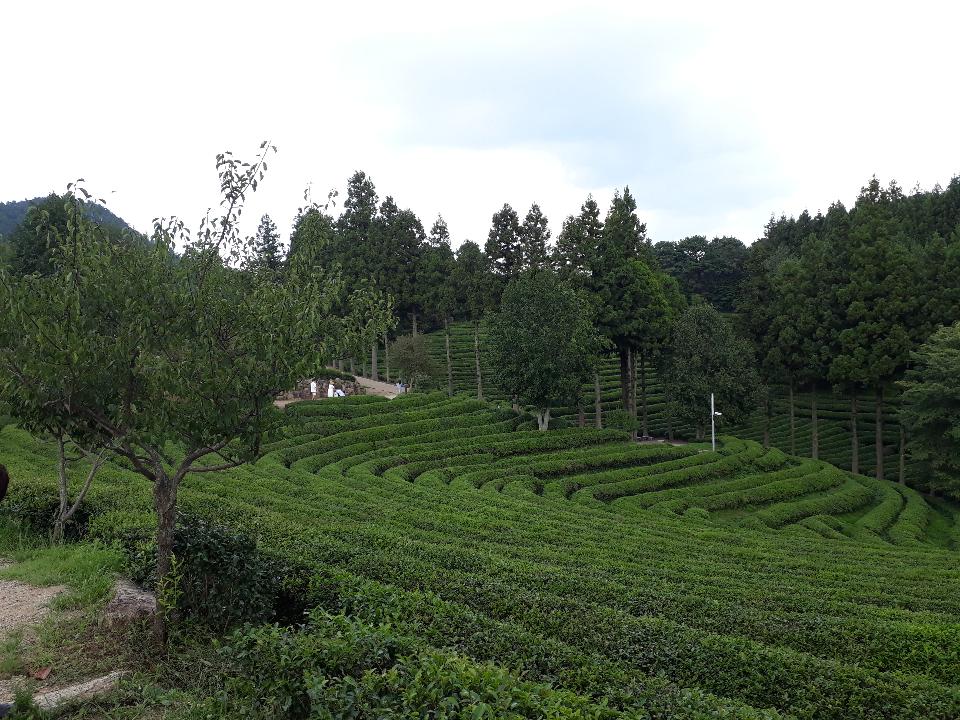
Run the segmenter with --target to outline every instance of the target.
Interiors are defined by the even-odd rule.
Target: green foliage
[[[487,258],[477,244],[466,240],[458,249],[455,267],[453,271],[453,284],[457,305],[466,316],[474,322],[478,322],[488,310],[492,309],[499,298],[496,294],[497,285],[487,271]]]
[[[341,619],[318,631],[266,631],[245,647],[250,659],[227,675],[236,691],[215,693],[208,709],[229,716],[258,712],[255,698],[307,698],[313,708],[332,701],[323,688],[340,687],[340,667],[350,667],[350,686],[365,688],[352,707],[371,697],[394,709],[395,687],[410,689],[410,709],[430,692],[390,673],[398,664],[427,679],[444,697],[463,698],[457,687],[497,699],[476,677],[500,677],[497,687],[515,700],[527,690],[504,667],[522,674],[523,681],[586,698],[626,717],[850,717],[953,717],[960,703],[952,683],[959,671],[955,557],[928,532],[936,512],[917,494],[903,500],[917,508],[876,531],[856,525],[859,514],[887,502],[882,491],[895,485],[851,477],[822,462],[803,461],[727,436],[716,454],[701,446],[630,445],[623,432],[570,429],[544,433],[519,429],[527,419],[471,399],[439,393],[301,403],[287,412],[281,434],[258,463],[182,486],[183,501],[190,511],[256,539],[258,550],[281,563],[298,607],[316,606]],[[149,513],[150,490],[119,470],[92,490],[91,534],[106,541],[122,538]],[[46,459],[23,432],[0,435],[3,455],[19,476],[41,476]],[[384,646],[363,638],[385,631],[398,644],[366,680],[364,648]],[[438,649],[469,662],[474,672],[429,660]],[[307,686],[302,669],[315,664],[326,685]]]
[[[519,218],[516,212],[510,205],[505,203],[503,207],[492,216],[492,223],[484,249],[494,275],[501,279],[510,279],[523,269],[524,256],[521,241],[521,231]]]
[[[251,257],[249,263],[251,269],[256,272],[263,272],[279,281],[284,265],[284,260],[276,225],[268,215],[264,214],[261,219],[253,244]]]
[[[681,290],[688,300],[701,298],[721,311],[728,312],[733,310],[739,298],[740,285],[746,275],[745,263],[749,252],[742,242],[733,237],[716,237],[708,242],[705,236],[698,235],[684,238],[676,242],[658,242],[652,247],[659,265],[663,271],[678,280]]]
[[[551,234],[548,225],[548,221],[537,203],[533,203],[519,229],[519,239],[522,270],[536,270],[545,268],[548,264],[548,247]]]
[[[711,306],[702,304],[690,307],[678,320],[672,336],[671,349],[665,378],[674,417],[698,428],[698,437],[703,437],[703,433],[710,420],[709,399],[712,392],[715,396],[716,409],[722,414],[724,423],[736,423],[744,419],[755,406],[760,381],[753,366],[750,348],[743,340],[736,336],[729,324]]]
[[[599,208],[592,195],[588,195],[578,216],[570,215],[565,219],[553,253],[553,264],[562,277],[578,285],[583,283],[595,261],[595,254],[600,246],[603,226],[599,218],[600,214]]]
[[[960,323],[938,330],[912,355],[913,367],[909,369],[900,385],[903,391],[901,401],[900,418],[909,435],[912,456],[929,468],[931,487],[960,499]]]
[[[71,206],[70,192],[64,196],[52,195],[18,203],[0,204],[0,233],[9,248],[0,252],[0,268],[4,265],[3,256],[7,256],[11,272],[17,275],[37,273],[44,275],[53,272],[53,253],[61,240],[70,233],[69,225],[75,213]],[[132,241],[136,236],[126,223],[101,205],[92,202],[84,204],[82,211],[84,221],[117,242]]]
[[[412,389],[414,389],[438,375],[439,369],[430,354],[422,335],[413,336],[408,335],[397,338],[391,345],[391,359],[399,373],[399,377]]]
[[[492,362],[500,385],[509,393],[537,410],[541,430],[546,430],[551,407],[564,402],[576,401],[584,382],[591,376],[598,343],[586,301],[550,271],[533,271],[523,274],[506,286],[503,296],[500,311],[490,319],[488,332]]]

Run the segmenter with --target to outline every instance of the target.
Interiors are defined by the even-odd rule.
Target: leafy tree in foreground
[[[550,271],[534,271],[523,274],[509,284],[503,294],[500,311],[490,320],[488,334],[493,365],[499,382],[508,393],[535,408],[539,430],[544,431],[548,427],[551,407],[576,399],[585,383],[592,375],[598,340],[586,301]]]
[[[0,396],[5,399],[4,407],[14,414],[24,430],[56,442],[58,461],[58,502],[53,521],[53,540],[62,541],[66,527],[80,507],[111,446],[111,436],[71,410],[75,405],[97,403],[99,398],[114,395],[116,351],[100,339],[102,317],[91,304],[92,298],[110,305],[124,302],[123,292],[116,284],[100,284],[110,268],[103,265],[110,256],[100,250],[108,242],[103,232],[84,215],[84,203],[71,192],[55,200],[60,207],[55,213],[30,208],[31,220],[37,222],[35,236],[49,238],[49,252],[44,255],[43,274],[13,275],[0,271]],[[86,459],[90,461],[80,488],[70,491],[71,467]]]
[[[672,418],[695,427],[697,440],[702,439],[710,419],[709,402],[710,394],[714,393],[717,410],[721,412],[725,423],[735,424],[745,419],[754,407],[759,387],[759,378],[753,365],[750,345],[735,334],[731,327],[714,308],[705,304],[691,306],[680,317],[673,330],[671,348],[664,379],[669,394]]]
[[[198,233],[190,237],[181,223],[157,221],[153,245],[105,243],[95,236],[77,235],[78,275],[83,278],[83,303],[92,329],[81,348],[65,348],[65,354],[97,354],[96,368],[83,361],[70,404],[61,407],[64,421],[108,437],[111,449],[151,482],[157,521],[157,576],[163,583],[170,573],[179,486],[187,475],[220,471],[249,461],[260,455],[263,437],[280,424],[273,398],[322,366],[327,338],[324,330],[329,308],[325,283],[318,273],[311,282],[282,283],[233,268],[252,244],[238,235],[237,222],[244,200],[262,176],[269,144],[263,143],[258,161],[247,165],[227,154],[218,155],[217,165],[223,191],[222,216],[202,221]],[[161,612],[154,625],[159,640],[166,640],[166,621]],[[1,310],[5,313],[32,313],[31,307],[16,303]],[[186,251],[178,260],[172,252],[177,240]],[[109,383],[102,378],[103,371],[112,374]]]
[[[903,390],[900,409],[900,419],[909,434],[911,455],[927,467],[931,476],[928,488],[934,492],[940,491],[960,500],[960,323],[940,329],[913,355],[914,367],[907,371],[904,380],[898,383]]]

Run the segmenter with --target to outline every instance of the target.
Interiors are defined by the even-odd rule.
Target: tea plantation
[[[818,397],[819,441],[820,458],[849,471],[851,465],[851,439],[850,400],[822,391]],[[450,350],[454,391],[476,394],[476,375],[473,328],[468,322],[450,325]],[[871,475],[875,470],[875,400],[870,394],[858,398],[858,423],[861,473]],[[785,387],[773,387],[771,394],[770,444],[791,453],[788,392]],[[646,375],[649,433],[660,436],[667,432],[666,399],[654,367],[647,367]],[[888,477],[896,479],[899,430],[897,415],[897,400],[896,396],[885,398],[883,413],[884,454]],[[612,357],[603,359],[600,369],[602,412],[621,409],[618,360]],[[811,396],[805,392],[797,392],[795,398],[795,449],[797,454],[809,455],[811,440]],[[434,385],[446,389],[446,356],[444,331],[426,334],[431,354],[441,374]],[[497,387],[483,350],[485,335],[481,327],[481,368],[485,399],[509,404],[509,400]],[[722,428],[740,437],[763,441],[763,412],[759,409],[744,425]],[[592,425],[594,418],[594,389],[592,384],[584,387],[584,415],[586,424]],[[577,407],[565,407],[553,411],[553,416],[566,422],[577,424]],[[921,471],[908,460],[906,470],[908,480],[921,480]],[[685,428],[674,428],[682,433]]]
[[[405,698],[406,706],[438,707],[440,701],[487,708],[476,717],[665,718],[960,718],[960,511],[894,483],[880,482],[736,437],[725,437],[717,453],[702,445],[631,444],[620,431],[570,428],[536,433],[531,418],[461,395],[437,393],[384,398],[362,397],[297,403],[286,410],[287,426],[258,463],[237,470],[189,477],[180,492],[184,510],[230,525],[254,538],[262,551],[285,566],[285,590],[291,604],[311,609],[307,628],[296,635],[278,626],[247,635],[237,694],[271,700],[260,681],[286,662],[296,703],[352,708],[350,697]],[[89,537],[128,544],[149,536],[153,526],[149,485],[119,466],[104,471],[88,497],[84,530]],[[13,427],[0,431],[0,454],[17,480],[10,501],[24,506],[54,491],[53,451]],[[614,402],[608,375],[605,402]]]

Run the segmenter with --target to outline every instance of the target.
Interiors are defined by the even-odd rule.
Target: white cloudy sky
[[[145,232],[157,214],[196,219],[218,198],[213,156],[225,148],[252,157],[262,139],[270,138],[279,148],[261,190],[248,206],[249,231],[267,211],[285,233],[310,182],[317,197],[342,186],[355,168],[369,172],[381,193],[418,212],[427,228],[438,212],[448,220],[455,242],[485,239],[491,214],[507,201],[523,212],[533,200],[541,203],[556,233],[564,215],[575,212],[589,191],[605,206],[615,187],[630,185],[653,240],[675,240],[690,234],[732,234],[751,243],[772,213],[825,209],[835,198],[850,203],[870,175],[927,188],[960,172],[960,63],[956,48],[960,12],[951,2],[657,3],[548,2],[222,3],[194,2],[7,2],[0,7],[2,81],[0,200],[20,199],[59,190],[79,176],[120,215]]]

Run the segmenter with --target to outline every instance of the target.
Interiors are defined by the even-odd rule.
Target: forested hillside
[[[0,240],[9,238],[18,225],[23,221],[30,207],[42,204],[50,196],[44,197],[43,196],[27,200],[0,202]],[[125,228],[132,229],[128,223],[105,207],[96,203],[92,203],[87,206],[88,215],[94,222]]]

